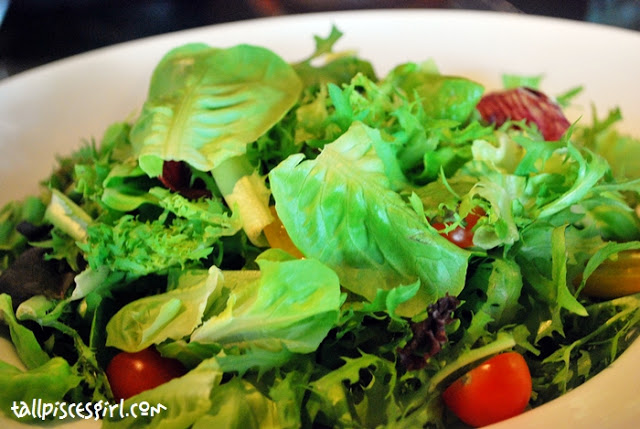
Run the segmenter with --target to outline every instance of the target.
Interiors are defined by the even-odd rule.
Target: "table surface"
[[[491,10],[558,17],[575,20],[601,23],[640,31],[640,0],[450,0],[317,0],[313,1],[287,0],[110,0],[0,0],[0,79],[55,60],[86,51],[143,37],[219,23],[236,21],[272,15],[313,12],[320,10],[354,9],[394,7],[412,7]]]

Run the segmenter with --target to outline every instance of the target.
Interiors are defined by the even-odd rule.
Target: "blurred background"
[[[493,10],[511,13],[523,13],[599,23],[640,31],[640,0],[412,0],[0,0],[0,79],[55,60],[96,48],[158,34],[219,23],[269,16],[330,10],[381,8],[435,8]]]

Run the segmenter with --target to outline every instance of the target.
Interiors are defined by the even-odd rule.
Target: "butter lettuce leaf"
[[[106,326],[107,335],[106,345],[116,347],[124,351],[133,352],[142,350],[153,344],[157,344],[167,339],[177,340],[189,335],[201,323],[208,301],[215,298],[215,293],[220,291],[221,271],[215,266],[209,269],[208,274],[195,275],[187,271],[180,276],[189,278],[185,281],[178,280],[177,287],[164,293],[141,298],[126,305],[115,314]]]
[[[372,301],[376,298],[379,289],[388,290],[397,286],[412,284],[417,280],[421,280],[421,288],[413,299],[399,307],[398,314],[417,314],[446,293],[457,295],[464,286],[469,253],[450,243],[433,231],[421,217],[391,187],[377,149],[385,144],[379,132],[357,122],[335,142],[327,145],[316,159],[303,161],[303,156],[291,156],[271,172],[270,181],[277,212],[293,242],[307,257],[319,259],[337,272],[344,287]]]
[[[82,379],[63,357],[54,357],[39,367],[24,371],[0,360],[0,397],[0,409],[7,416],[17,418],[11,410],[12,404],[23,401],[30,404],[37,398],[44,403],[55,403],[62,400],[69,391],[79,385]],[[35,420],[36,416],[21,419],[27,421],[31,418]]]
[[[313,259],[295,260],[278,262],[262,258],[257,260],[261,273],[258,279],[236,285],[230,294],[223,311],[207,320],[191,336],[191,342],[210,343],[217,343],[226,348],[236,347],[240,349],[248,349],[256,347],[275,352],[286,350],[297,353],[307,353],[315,351],[320,343],[338,320],[341,298],[340,286],[336,274],[326,266]]]
[[[158,413],[140,413],[135,416],[129,415],[124,418],[120,418],[117,413],[112,416],[108,415],[103,421],[102,427],[106,429],[143,428],[164,428],[169,429],[190,427],[213,406],[212,392],[220,385],[223,374],[215,359],[209,359],[204,361],[193,370],[181,377],[172,380],[153,389],[143,392],[128,399],[124,403],[124,409],[131,410],[132,404],[147,403],[159,408],[159,403],[164,407],[158,409]]]
[[[229,158],[246,154],[246,144],[254,141],[280,120],[297,101],[302,85],[293,68],[274,53],[264,48],[246,45],[240,45],[225,49],[212,48],[204,44],[189,44],[170,51],[159,63],[152,76],[148,97],[140,117],[134,125],[130,135],[133,146],[138,155],[141,168],[150,176],[154,177],[162,175],[162,165],[165,160],[184,161],[202,171],[209,171]]]
[[[418,100],[422,105],[427,116],[434,119],[447,119],[459,122],[467,120],[473,112],[476,105],[484,93],[484,87],[480,84],[462,77],[443,75],[436,70],[432,62],[426,62],[421,64],[411,63],[402,64],[390,72],[386,79],[398,88],[404,91],[410,100]]]

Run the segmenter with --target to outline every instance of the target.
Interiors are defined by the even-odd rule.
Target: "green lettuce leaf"
[[[324,84],[329,83],[340,84],[349,82],[356,74],[362,74],[375,79],[375,73],[370,62],[357,57],[352,51],[338,52],[334,52],[334,46],[342,36],[343,34],[337,27],[333,26],[329,35],[325,38],[318,36],[314,36],[316,47],[315,51],[306,59],[293,65],[296,72],[302,81],[305,91],[313,91]],[[320,64],[318,64],[320,60],[325,60]]]
[[[0,274],[6,269],[11,261],[13,261],[24,248],[27,242],[26,238],[17,231],[16,227],[20,222],[25,221],[38,225],[42,224],[42,221],[46,208],[45,204],[39,198],[33,197],[28,197],[22,202],[10,202],[0,209]]]
[[[202,362],[198,367],[181,377],[172,380],[153,389],[143,392],[128,399],[124,403],[124,409],[129,410],[132,404],[139,404],[145,401],[152,406],[158,409],[158,413],[145,415],[129,416],[122,418],[115,412],[113,416],[107,415],[103,422],[102,427],[106,429],[148,428],[174,429],[191,427],[198,419],[206,414],[214,404],[212,398],[212,393],[221,382],[223,374],[214,358]],[[163,407],[159,408],[160,403]]]
[[[47,207],[45,214],[45,218],[56,227],[77,241],[85,241],[87,237],[87,229],[92,223],[92,218],[80,207],[73,201],[63,193],[55,189],[52,189],[51,201]]]
[[[410,100],[418,100],[422,105],[427,116],[434,119],[447,119],[459,122],[467,120],[474,110],[484,91],[484,86],[465,78],[453,76],[446,76],[434,71],[432,63],[428,62],[423,64],[408,63],[399,66],[390,72],[386,79],[394,85],[404,91]]]
[[[156,274],[163,273],[173,267],[185,267],[194,262],[208,257],[221,237],[235,234],[241,227],[238,216],[228,214],[220,201],[213,199],[191,201],[180,195],[159,187],[150,189],[149,194],[163,210],[156,219],[149,221],[131,214],[125,214],[113,223],[95,223],[87,229],[87,242],[80,245],[91,268],[97,271],[106,265],[112,271],[119,271],[140,276],[152,273]]]
[[[69,301],[81,299],[93,294],[102,296],[109,293],[111,289],[130,282],[125,273],[121,272],[111,272],[107,266],[102,266],[95,270],[88,268],[76,276],[74,280],[75,286],[71,295],[66,299]]]
[[[526,75],[528,76],[509,74],[502,74],[502,83],[504,88],[507,89],[515,88],[524,86],[533,89],[539,89],[541,81],[545,77],[542,75]]]
[[[516,317],[523,308],[519,302],[522,290],[522,277],[519,266],[513,261],[508,259],[497,259],[483,262],[475,271],[461,297],[464,302],[461,308],[470,310],[475,314],[481,311],[487,314],[491,317],[492,330],[497,330],[508,324],[516,322]]]
[[[73,371],[82,381],[82,388],[91,393],[91,398],[96,401],[111,398],[111,393],[103,366],[98,363],[98,355],[103,352],[101,342],[99,351],[96,345],[95,330],[104,331],[104,325],[93,326],[97,320],[90,318],[88,322],[89,326],[80,323],[70,310],[68,300],[59,301],[48,299],[40,294],[22,302],[16,311],[17,320],[36,322],[43,327],[51,328],[52,335],[46,342],[47,348],[53,349],[52,354],[63,355],[73,363]],[[85,329],[89,329],[89,345],[85,344],[85,340],[81,334],[85,334]],[[74,389],[74,398],[82,398],[82,392]]]
[[[569,282],[571,265],[586,258],[580,252],[588,250],[592,252],[596,250],[581,247],[581,240],[588,246],[598,245],[602,242],[595,241],[588,236],[581,238],[575,228],[567,225],[555,226],[541,220],[533,223],[523,230],[522,240],[512,250],[513,257],[520,267],[523,276],[524,290],[528,296],[527,309],[527,324],[531,332],[535,333],[537,341],[556,332],[564,335],[565,331],[562,319],[563,314],[567,311],[583,317],[587,315],[585,308],[573,295],[573,287]],[[566,243],[571,243],[571,249]]]
[[[276,351],[264,349],[256,346],[223,348],[220,344],[193,342],[182,340],[170,342],[165,342],[157,346],[162,355],[179,360],[188,368],[192,368],[198,365],[203,360],[215,357],[222,371],[226,373],[235,373],[242,376],[251,371],[257,371],[262,374],[271,369],[281,367],[292,359],[295,354],[286,349]]]
[[[592,107],[592,112],[593,122],[590,126],[578,127],[576,131],[576,137],[580,142],[606,159],[609,164],[614,176],[619,179],[625,178],[630,179],[637,178],[640,174],[640,140],[636,137],[624,134],[620,132],[615,128],[615,124],[622,119],[622,111],[618,108],[611,109],[603,119],[599,118],[595,107]]]
[[[112,317],[106,327],[107,333],[106,345],[116,347],[124,351],[133,352],[144,349],[153,344],[157,344],[167,339],[177,340],[189,335],[201,322],[209,299],[214,300],[216,292],[220,293],[221,271],[216,267],[211,267],[207,274],[196,274],[188,272],[183,273],[180,277],[188,277],[187,281],[178,279],[178,283],[175,288],[165,293],[144,297],[126,305]]]
[[[553,399],[575,388],[609,366],[631,343],[637,339],[640,320],[640,295],[636,294],[593,304],[586,307],[589,317],[577,317],[572,314],[565,323],[571,327],[572,336],[560,341],[555,350],[539,364],[532,367],[534,389],[540,393],[533,404],[540,404]],[[544,385],[538,384],[545,379]]]
[[[163,160],[185,161],[201,171],[209,171],[229,158],[245,154],[247,144],[252,142],[278,122],[297,101],[301,88],[301,82],[291,67],[274,53],[266,49],[247,45],[241,45],[225,49],[212,48],[203,44],[190,44],[172,50],[158,64],[152,76],[148,97],[140,117],[134,125],[131,134],[131,141],[138,155],[141,168],[151,177],[161,176]]]
[[[334,272],[319,262],[311,259],[277,262],[264,259],[257,259],[261,272],[259,279],[238,285],[232,290],[223,311],[207,320],[191,336],[191,342],[210,343],[217,343],[225,347],[237,347],[241,349],[260,348],[276,352],[286,350],[297,353],[307,353],[315,351],[320,343],[337,321],[340,307],[340,288],[337,276]]]
[[[398,376],[394,363],[377,356],[366,354],[354,359],[345,358],[344,365],[319,379],[311,382],[309,388],[311,393],[306,407],[312,422],[329,427],[381,427],[390,424],[401,415],[402,411],[393,394]]]
[[[603,239],[608,240],[619,241],[636,240],[640,239],[640,220],[634,209],[632,208],[621,193],[617,192],[611,192],[596,186],[591,195],[580,202],[579,205],[585,209],[585,216],[581,219],[580,224],[586,226],[592,225],[596,227]]]
[[[134,210],[146,203],[154,204],[158,201],[147,192],[155,183],[150,183],[150,179],[139,166],[136,159],[132,157],[117,164],[113,165],[109,172],[102,183],[103,189],[100,195],[101,202],[110,208],[122,212],[126,212]]]
[[[13,310],[11,297],[4,293],[0,295],[0,321],[4,322],[9,328],[11,340],[22,363],[29,369],[37,368],[47,363],[50,359],[49,355],[44,351],[31,330],[18,322]]]
[[[401,306],[400,314],[415,314],[426,309],[427,305],[448,293],[456,296],[464,286],[468,253],[436,234],[398,194],[391,190],[384,166],[377,151],[377,145],[384,145],[379,132],[357,123],[334,143],[327,145],[317,159],[302,162],[302,156],[291,156],[270,173],[270,181],[278,214],[294,243],[307,257],[316,258],[330,266],[339,274],[342,285],[371,301],[375,299],[378,289],[390,289],[396,286],[411,284],[419,279],[423,283],[415,298]]]
[[[276,402],[281,427],[286,428],[298,428],[303,426],[302,421],[302,414],[303,403],[306,399],[307,389],[311,375],[311,363],[309,359],[304,367],[304,364],[299,368],[280,375],[269,389],[269,397]]]
[[[0,410],[8,417],[17,418],[11,408],[14,402],[19,404],[22,400],[29,405],[36,399],[51,403],[61,402],[67,393],[81,382],[82,378],[76,374],[66,360],[61,357],[54,357],[36,368],[24,371],[0,360],[0,397]],[[22,422],[30,418],[21,418]],[[31,416],[34,421],[38,416]]]
[[[239,217],[242,222],[242,228],[252,243],[263,248],[268,244],[265,238],[261,235],[263,228],[273,222],[273,218],[269,209],[269,202],[270,194],[265,182],[265,178],[260,176],[250,163],[247,156],[228,158],[224,163],[214,169],[212,173],[216,183],[229,207],[231,207],[235,216]]]
[[[494,177],[500,182],[483,179],[479,180],[462,200],[463,204],[474,199],[487,201],[491,208],[487,216],[487,222],[481,223],[474,231],[474,244],[485,249],[490,249],[500,245],[509,246],[519,240],[520,236],[516,223],[514,213],[514,201],[520,196],[523,189],[522,182],[516,177],[508,175]]]
[[[534,218],[549,216],[575,204],[585,197],[598,182],[608,172],[609,167],[605,159],[594,153],[587,152],[585,158],[574,145],[569,144],[567,148],[569,155],[577,162],[577,170],[576,175],[569,188],[560,196],[553,201],[541,207],[538,212],[534,214]]]
[[[491,164],[496,167],[508,173],[514,173],[516,167],[524,154],[523,148],[520,144],[516,143],[514,139],[510,138],[508,133],[499,131],[494,135],[495,139],[495,143],[484,139],[477,139],[473,141],[472,148],[473,159],[479,161],[484,161]]]
[[[234,429],[249,429],[276,428],[281,427],[278,415],[278,405],[266,396],[247,381],[237,377],[213,389],[211,396],[212,406],[209,411],[198,419],[192,427],[194,429],[223,428]]]
[[[73,176],[75,180],[73,191],[82,195],[87,206],[92,202],[99,202],[103,195],[107,181],[113,170],[122,164],[130,163],[134,159],[132,155],[132,148],[128,138],[131,126],[124,121],[110,125],[104,133],[99,145],[92,142],[82,149],[85,155],[73,166]],[[98,212],[104,207],[94,207],[91,209]]]

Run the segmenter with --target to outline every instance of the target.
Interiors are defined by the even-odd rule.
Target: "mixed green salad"
[[[640,141],[615,131],[620,111],[594,112],[592,124],[569,123],[561,112],[580,88],[561,94],[543,94],[541,76],[504,76],[504,91],[491,93],[472,79],[441,74],[433,61],[403,63],[379,77],[370,62],[351,52],[333,51],[341,32],[334,28],[326,38],[316,36],[316,50],[306,60],[290,64],[268,49],[244,44],[224,49],[193,43],[169,51],[156,67],[139,117],[111,125],[100,141],[90,141],[60,162],[38,195],[7,204],[0,212],[0,315],[24,368],[0,361],[0,406],[5,417],[35,424],[37,416],[18,418],[10,407],[19,401],[133,403],[164,404],[163,413],[135,418],[101,415],[104,427],[350,427],[463,427],[459,414],[442,395],[456,379],[494,356],[514,353],[523,357],[530,386],[523,407],[536,407],[580,385],[609,365],[638,335],[640,312],[635,251],[640,248],[640,224],[636,209],[640,187]],[[182,368],[158,386],[136,393],[136,377],[120,380],[127,366],[109,369],[116,358],[150,350]]]

